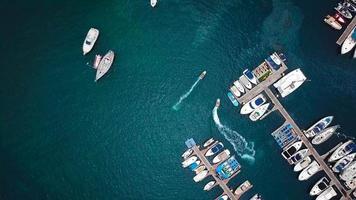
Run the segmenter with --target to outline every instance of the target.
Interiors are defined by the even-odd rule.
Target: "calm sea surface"
[[[298,182],[297,175],[280,155],[280,150],[270,133],[283,122],[279,114],[274,113],[261,122],[252,123],[231,104],[226,95],[228,87],[245,69],[255,67],[274,50],[283,51],[288,59],[288,66],[292,69],[300,67],[310,80],[282,102],[300,127],[305,128],[325,115],[335,115],[335,122],[342,126],[342,133],[355,137],[356,87],[356,66],[350,55],[340,56],[335,41],[341,32],[334,31],[322,22],[324,15],[331,13],[336,1],[259,0],[255,1],[229,0],[222,1],[204,0],[161,0],[153,10],[146,0],[82,0],[74,1],[64,0],[59,1],[6,1],[2,3],[1,53],[0,106],[0,199],[205,199],[213,199],[221,193],[219,187],[207,193],[201,189],[208,180],[198,184],[193,182],[193,173],[180,167],[181,155],[185,148],[184,141],[192,136],[199,143],[211,137],[221,140],[235,155],[249,154],[254,158],[238,158],[242,165],[242,172],[229,184],[235,187],[247,179],[253,183],[255,187],[241,199],[247,199],[259,191],[266,200],[309,200],[308,193],[311,187],[323,174],[319,173],[308,181]],[[94,82],[95,71],[86,64],[92,62],[96,53],[104,54],[110,49],[116,52],[116,59],[109,73],[97,83]],[[90,26],[100,29],[100,36],[92,52],[82,57],[82,42]],[[172,108],[194,83],[202,70],[207,70],[208,74],[181,103],[178,109]],[[216,98],[222,98],[218,116],[223,128],[214,123],[212,112]],[[317,150],[322,154],[342,139],[335,136]]]

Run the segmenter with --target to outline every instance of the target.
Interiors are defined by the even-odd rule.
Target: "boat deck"
[[[349,23],[347,27],[339,38],[336,43],[341,46],[351,32],[355,27],[356,25],[356,17],[354,17],[350,23]]]

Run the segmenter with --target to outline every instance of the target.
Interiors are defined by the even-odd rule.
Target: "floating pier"
[[[349,23],[347,27],[339,38],[336,43],[341,46],[351,32],[355,27],[356,25],[356,17],[354,17],[350,23]]]
[[[298,136],[304,144],[309,150],[309,154],[312,155],[319,164],[322,171],[324,171],[330,179],[330,184],[335,186],[342,196],[341,200],[351,200],[350,194],[352,190],[347,191],[343,186],[324,160],[325,157],[319,155],[319,154],[315,149],[308,139],[297,125],[283,106],[279,101],[272,91],[271,91],[269,87],[280,78],[282,77],[284,72],[286,71],[287,67],[283,61],[281,67],[281,68],[275,71],[264,81],[263,81],[247,92],[242,96],[240,98],[236,98],[240,104],[245,104],[259,94],[265,92],[274,105],[273,110],[278,110],[285,120],[285,124],[290,124],[294,130],[294,134]],[[350,24],[348,28],[345,32],[349,31],[350,32],[356,24],[356,16]],[[345,33],[343,34],[348,35],[349,33]]]

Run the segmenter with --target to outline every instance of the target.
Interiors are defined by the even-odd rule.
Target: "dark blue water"
[[[248,179],[254,184],[254,188],[241,199],[246,199],[258,192],[270,200],[292,200],[309,199],[308,192],[321,173],[304,182],[297,181],[297,175],[280,155],[280,150],[270,134],[276,128],[283,122],[278,113],[274,113],[264,120],[256,123],[251,122],[232,106],[226,95],[228,87],[241,73],[243,69],[255,67],[270,53],[276,50],[284,52],[288,59],[288,66],[293,69],[299,66],[310,80],[282,102],[298,124],[305,128],[324,115],[335,115],[335,123],[341,124],[343,133],[355,136],[354,127],[356,107],[356,73],[355,62],[348,55],[341,56],[335,42],[341,33],[333,30],[322,22],[324,15],[333,12],[332,8],[336,2],[283,0],[262,1],[162,0],[155,9],[150,8],[148,1],[63,1],[18,1],[4,2],[2,8],[2,24],[0,52],[2,56],[0,134],[0,199],[213,199],[222,192],[217,188],[208,193],[201,190],[206,181],[195,185],[192,179],[193,174],[180,167],[181,155],[185,148],[184,141],[192,136],[199,143],[211,137],[221,140],[231,150],[235,150],[215,124],[212,113],[216,98],[222,98],[221,107],[218,112],[221,123],[243,138],[254,153],[236,150],[235,154],[251,153],[254,159],[238,158],[242,165],[242,172],[229,184],[234,187]],[[104,54],[109,49],[116,51],[116,60],[108,75],[98,82],[94,83],[95,72],[85,63],[91,63],[96,53]],[[89,27],[97,27],[100,31],[100,37],[93,51],[86,56],[82,57],[81,44]],[[189,89],[203,70],[208,72],[206,78],[198,83],[194,89],[175,111],[172,107]],[[342,139],[334,137],[318,150],[322,153]]]

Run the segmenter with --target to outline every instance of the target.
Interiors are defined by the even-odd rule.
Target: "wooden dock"
[[[354,17],[345,30],[339,38],[336,43],[341,46],[351,32],[355,27],[356,25],[356,17]]]

